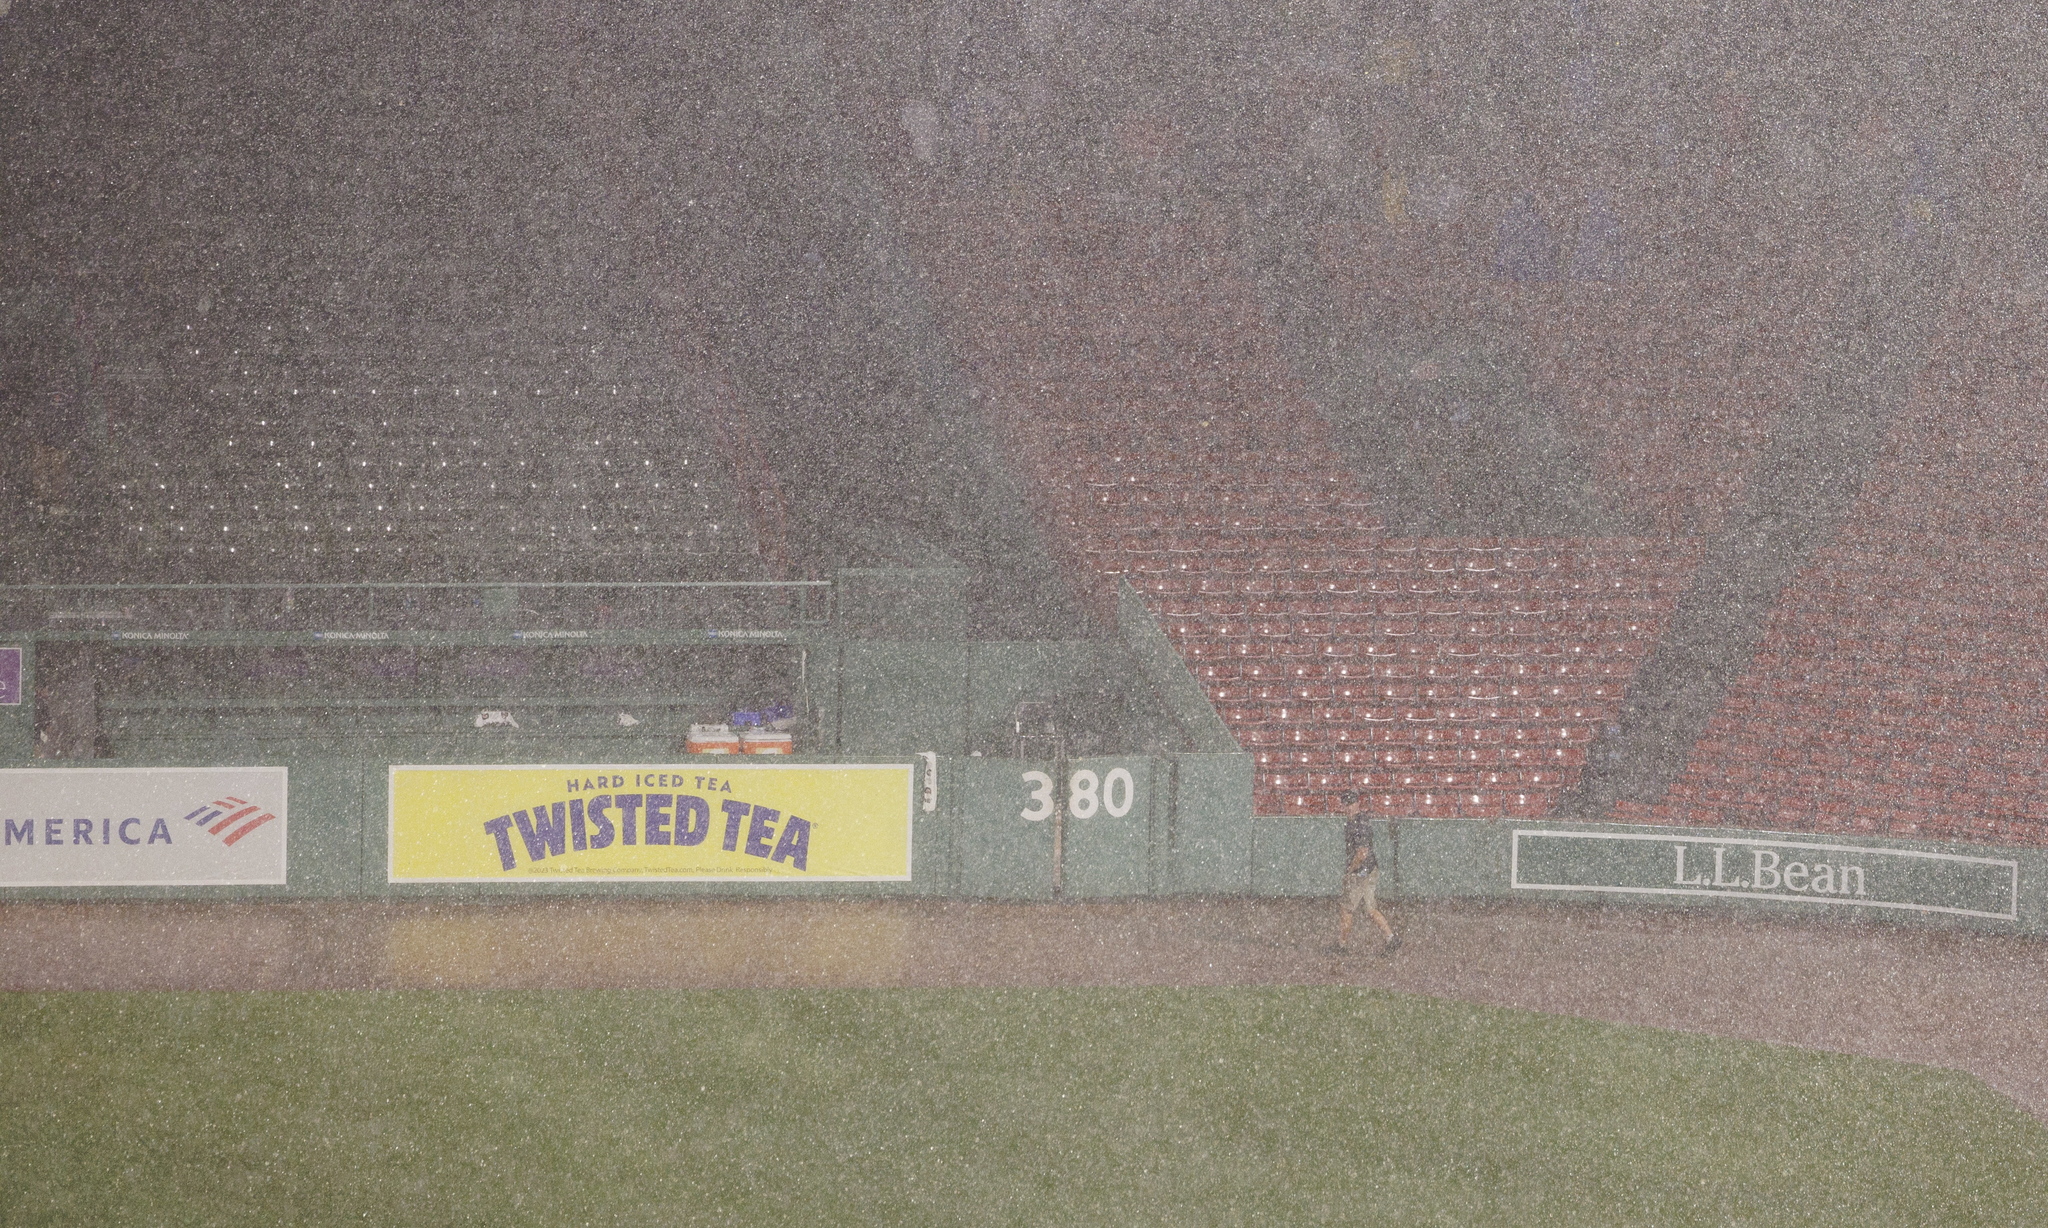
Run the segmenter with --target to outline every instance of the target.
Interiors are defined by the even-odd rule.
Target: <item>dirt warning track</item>
[[[767,900],[656,902],[166,904],[0,904],[0,990],[34,990],[1208,986],[1353,984],[1483,1003],[1966,1069],[2048,1122],[2048,941],[1863,921],[1761,919],[1701,911],[1530,904],[1411,903],[1389,910],[1406,943],[1395,955],[1333,953],[1334,905],[1312,900],[1153,900],[1084,904]]]

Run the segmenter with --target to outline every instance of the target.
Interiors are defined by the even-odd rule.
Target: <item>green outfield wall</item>
[[[1433,899],[1548,901],[1683,908],[1746,909],[1770,914],[1959,925],[1994,932],[2048,933],[2048,851],[1812,833],[1602,824],[1409,819],[1372,822],[1375,849],[1382,868],[1382,896],[1391,901]],[[1304,817],[1254,820],[1260,831],[1289,829],[1298,849],[1315,840],[1315,873],[1286,880],[1269,867],[1265,894],[1327,894],[1336,891],[1337,872],[1329,850],[1342,848],[1342,818]]]
[[[391,754],[406,747],[365,742],[356,747],[247,746],[247,755],[174,764],[96,763],[88,770],[266,765],[289,771],[288,836],[282,883],[10,886],[0,899],[483,898],[543,894],[644,896],[719,895],[924,896],[1048,901],[1171,895],[1329,897],[1338,889],[1344,850],[1342,818],[1253,816],[1225,757],[1198,754],[1093,756],[1059,761],[956,755],[904,756],[891,821],[908,832],[907,874],[888,881],[607,881],[602,879],[394,882],[392,764],[423,762]],[[1461,899],[1749,910],[1769,914],[1953,925],[1990,932],[2048,933],[2048,852],[1796,833],[1525,822],[1410,819],[1372,822],[1386,900]],[[678,797],[698,780],[764,769],[746,757],[609,755],[592,761],[674,778]],[[462,764],[558,775],[596,770],[508,745],[497,756],[463,755]],[[856,760],[803,757],[773,763],[776,770],[831,773]],[[80,768],[67,765],[26,769],[44,778]],[[10,851],[21,828],[0,818]],[[19,788],[19,770],[0,776],[0,789]]]
[[[1,636],[0,717],[0,899],[264,899],[791,894],[1073,901],[1170,895],[1328,897],[1337,893],[1345,850],[1342,818],[1253,816],[1251,765],[1136,595],[1124,588],[1112,639],[979,643],[960,639],[963,571],[846,572],[818,617],[726,629],[658,624],[630,630],[517,627],[518,611],[543,597],[480,604],[482,623],[453,630],[194,630],[24,625]],[[1530,900],[1704,908],[1955,925],[1997,932],[2048,933],[2048,852],[1854,837],[1587,824],[1414,819],[1372,822],[1386,899]],[[37,757],[37,661],[141,650],[176,653],[285,652],[318,684],[320,661],[370,651],[558,654],[515,684],[406,680],[349,688],[230,680],[215,687],[65,681],[55,711],[97,710],[97,738],[68,737],[62,757]],[[801,753],[790,757],[678,755],[685,724],[722,701],[720,675],[728,663],[802,692]],[[667,653],[676,675],[642,671],[625,683],[582,667],[621,652]],[[1019,705],[1053,712],[1058,739],[1019,742]],[[523,725],[483,724],[489,705],[531,714]]]

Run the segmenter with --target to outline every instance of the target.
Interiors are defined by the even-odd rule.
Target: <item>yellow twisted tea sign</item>
[[[391,766],[389,778],[389,882],[457,882],[649,880],[696,881],[907,881],[911,876],[912,765],[757,764],[693,765]]]

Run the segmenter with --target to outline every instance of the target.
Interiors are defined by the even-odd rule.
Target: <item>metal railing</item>
[[[507,633],[543,640],[548,634],[713,631],[793,632],[820,626],[832,618],[832,584],[829,580],[711,580],[707,581],[291,582],[88,584],[38,584],[0,587],[0,629],[12,634],[149,639],[153,636],[292,633],[330,634]]]

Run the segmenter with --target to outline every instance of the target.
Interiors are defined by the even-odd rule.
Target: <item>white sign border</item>
[[[908,775],[905,818],[906,871],[903,875],[871,876],[717,875],[523,875],[516,877],[395,877],[395,801],[396,773],[403,770],[457,771],[563,771],[596,772],[727,766],[723,764],[688,763],[570,764],[392,764],[387,766],[386,885],[395,886],[438,884],[486,884],[502,886],[530,883],[590,885],[611,882],[719,883],[778,884],[867,882],[910,882],[913,878],[917,792],[916,765],[909,763],[744,763],[748,756],[733,756],[743,761],[729,766],[765,770],[815,770],[819,769],[904,770]]]
[[[2016,860],[1867,845],[1843,845],[1737,837],[1685,836],[1635,832],[1557,831],[1541,829],[1513,828],[1510,852],[1510,890],[1571,891],[1605,894],[1677,895],[1766,900],[1947,914],[2017,922],[2019,894],[2018,864]],[[2008,868],[2010,912],[1996,913],[1951,907],[1807,895],[1693,888],[1525,884],[1519,881],[1519,846],[1523,836],[1568,839],[1636,840],[1669,843],[1744,845],[1955,861]]]
[[[0,768],[0,782],[17,773],[168,773],[172,772],[213,773],[236,771],[273,771],[280,774],[282,797],[275,813],[283,825],[281,868],[276,879],[172,880],[159,879],[80,882],[73,881],[15,882],[0,884],[0,892],[53,889],[89,891],[105,888],[154,887],[159,888],[210,887],[283,887],[289,885],[290,858],[289,769],[288,765],[202,765],[97,767],[70,766],[45,768]]]

